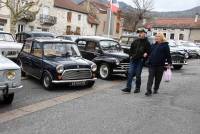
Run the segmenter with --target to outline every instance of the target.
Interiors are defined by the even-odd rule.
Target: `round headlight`
[[[121,62],[117,59],[114,61],[116,61],[116,65],[119,65],[120,63]]]
[[[97,65],[96,64],[92,64],[91,67],[91,69],[93,72],[97,70]]]
[[[62,65],[58,65],[56,68],[57,73],[63,73],[64,69],[64,66]]]
[[[10,72],[9,70],[6,74],[7,79],[10,80],[14,80],[16,76],[16,75],[15,71],[10,70]]]

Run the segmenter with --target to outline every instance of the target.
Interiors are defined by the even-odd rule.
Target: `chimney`
[[[195,18],[195,22],[199,21],[198,20],[199,15],[200,14],[196,13]]]

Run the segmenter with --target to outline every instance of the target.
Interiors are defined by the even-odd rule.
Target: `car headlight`
[[[8,80],[14,80],[16,76],[16,74],[14,70],[10,70],[6,72],[6,76]]]
[[[116,63],[116,65],[119,65],[120,63],[121,62],[117,59],[115,59]]]
[[[57,73],[63,73],[64,69],[64,66],[62,65],[58,65],[56,68]]]
[[[92,64],[91,67],[91,69],[94,73],[97,69],[97,65],[96,64]]]

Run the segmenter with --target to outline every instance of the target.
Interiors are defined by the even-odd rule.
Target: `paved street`
[[[162,81],[159,94],[148,97],[144,97],[148,73],[145,67],[142,76],[142,92],[139,94],[124,94],[119,90],[124,87],[126,83],[125,77],[121,76],[114,76],[112,80],[106,81],[98,79],[94,87],[89,89],[80,87],[68,88],[60,86],[56,89],[50,91],[43,89],[40,83],[36,80],[29,77],[23,78],[23,83],[24,87],[15,94],[15,100],[11,106],[6,106],[0,103],[0,134],[200,134],[200,101],[199,99],[200,93],[199,89],[200,85],[199,79],[200,73],[200,60],[190,60],[188,65],[183,67],[183,69],[173,71],[173,80],[168,83]]]

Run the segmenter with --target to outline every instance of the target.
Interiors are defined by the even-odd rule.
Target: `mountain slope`
[[[196,13],[199,13],[200,15],[200,6],[196,6],[198,7],[195,7],[191,9],[183,11],[179,11],[167,12],[158,12],[154,11],[150,12],[150,15],[154,17],[170,18],[178,18],[182,17],[183,18],[194,17]],[[133,7],[130,6],[123,2],[119,2],[120,9],[122,9],[122,11],[126,12],[130,10],[134,10]],[[105,3],[109,2],[106,0],[97,0],[100,2]],[[78,3],[82,1],[83,0],[74,0],[74,2]]]

